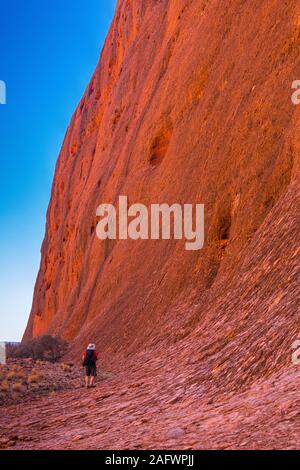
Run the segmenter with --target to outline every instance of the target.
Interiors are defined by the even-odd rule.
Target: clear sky
[[[0,329],[0,340],[20,341],[30,312],[34,285],[40,261],[40,249],[45,230],[45,220],[55,163],[70,119],[95,69],[115,9],[115,0],[0,0],[0,79],[7,84],[7,104],[0,106]]]

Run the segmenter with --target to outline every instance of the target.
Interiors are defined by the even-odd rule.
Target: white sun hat
[[[87,348],[87,350],[95,350],[95,344],[91,343],[90,343]]]

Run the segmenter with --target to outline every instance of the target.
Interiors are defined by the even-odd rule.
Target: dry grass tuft
[[[9,381],[11,381],[17,377],[17,376],[16,372],[12,370],[13,371],[8,372],[6,376],[6,379]]]
[[[3,393],[7,393],[9,390],[9,382],[8,384],[7,380],[3,380],[0,385],[0,391]]]
[[[20,370],[16,373],[16,377],[20,379],[23,379],[24,380],[26,376],[26,374],[21,370]]]
[[[18,382],[14,384],[13,383],[12,390],[15,392],[24,392],[25,390],[23,384],[20,382]]]
[[[30,384],[34,384],[39,382],[41,377],[40,376],[40,375],[36,373],[32,373],[28,378],[28,383]]]

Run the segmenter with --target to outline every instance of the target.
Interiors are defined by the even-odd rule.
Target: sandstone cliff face
[[[296,214],[299,201],[299,109],[291,103],[291,83],[300,76],[300,11],[298,1],[230,0],[226,2],[214,0],[124,0],[119,3],[95,73],[71,121],[56,167],[39,272],[25,339],[47,332],[60,335],[72,342],[74,357],[89,340],[99,343],[104,359],[116,365],[121,358],[151,350],[151,355],[178,361],[193,369],[195,380],[203,381],[203,390],[240,390],[260,378],[291,366],[291,343],[298,334],[299,316],[297,311],[299,275],[299,219]],[[205,245],[203,250],[191,252],[184,250],[184,241],[100,241],[96,236],[96,208],[101,202],[116,203],[119,195],[127,195],[130,203],[205,203]]]

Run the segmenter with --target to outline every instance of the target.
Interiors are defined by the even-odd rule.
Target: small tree
[[[9,346],[7,352],[8,357],[15,358],[31,358],[35,360],[42,360],[51,362],[55,362],[59,360],[68,350],[68,343],[62,339],[48,335],[43,335],[21,344],[16,346],[14,345]]]

